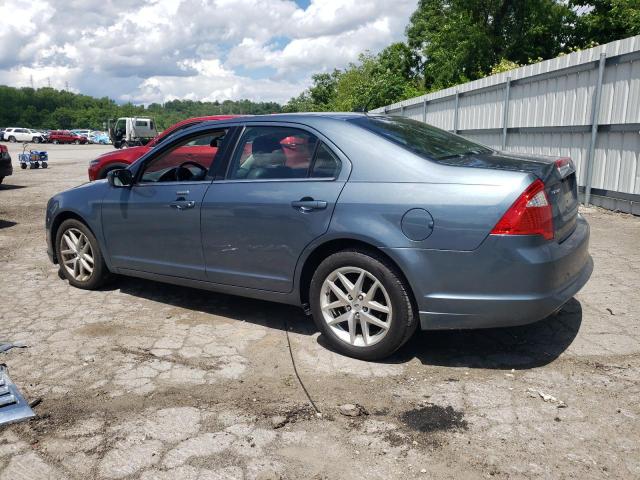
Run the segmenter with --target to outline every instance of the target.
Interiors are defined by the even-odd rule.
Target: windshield
[[[154,140],[152,146],[154,147],[163,142],[168,138],[172,138],[178,133],[189,127],[202,123],[198,121],[194,121],[196,122],[187,123],[167,133],[163,132],[158,135]]]
[[[348,120],[374,133],[427,159],[438,160],[475,154],[484,154],[493,152],[488,148],[453,134],[421,122],[401,117],[377,116],[365,116]]]

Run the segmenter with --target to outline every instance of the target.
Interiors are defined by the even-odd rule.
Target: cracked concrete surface
[[[45,254],[43,225],[45,201],[54,193],[85,181],[87,163],[106,147],[48,145],[52,167],[45,171],[18,170],[0,186],[0,339],[23,340],[31,346],[1,355],[27,399],[41,398],[36,420],[0,428],[0,480],[9,479],[299,479],[479,478],[640,478],[640,325],[640,219],[594,209],[583,211],[592,226],[591,250],[596,265],[591,282],[556,316],[529,326],[500,330],[419,333],[401,352],[381,363],[368,363],[346,358],[327,350],[312,323],[296,308],[122,277],[97,293],[76,290],[60,279]],[[286,322],[300,375],[323,415],[318,417],[309,405],[292,369],[284,328]],[[338,413],[339,404],[361,404],[369,415],[346,417]],[[528,389],[554,396],[566,404],[564,409]],[[9,146],[15,164],[18,147]],[[274,429],[273,416],[283,419]]]

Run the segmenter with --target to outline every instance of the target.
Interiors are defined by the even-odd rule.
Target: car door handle
[[[309,199],[302,199],[304,200],[295,201],[291,202],[291,206],[300,210],[301,211],[306,212],[314,210],[325,209],[329,204],[325,201]]]
[[[169,207],[174,208],[179,210],[183,210],[190,209],[195,207],[195,201],[177,201],[172,203],[171,204],[170,202]]]

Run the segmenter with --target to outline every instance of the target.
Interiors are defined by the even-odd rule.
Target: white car
[[[39,143],[44,142],[45,139],[42,133],[36,131],[31,129],[23,128],[7,128],[4,132],[4,140],[11,142],[30,142]]]

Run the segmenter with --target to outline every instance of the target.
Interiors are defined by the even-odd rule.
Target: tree
[[[416,76],[418,61],[405,44],[399,43],[391,45],[377,55],[367,53],[361,54],[357,63],[351,63],[343,70],[335,70],[331,73],[316,74],[312,76],[313,84],[308,90],[290,100],[284,108],[285,111],[342,111],[367,110],[421,94],[420,83]]]
[[[602,44],[640,34],[640,0],[594,0],[586,2],[575,0],[571,0],[569,5],[578,11],[586,12],[578,17],[576,23],[573,43],[575,47],[587,48],[595,44]]]
[[[572,25],[576,18],[575,12],[564,2],[553,0],[420,0],[407,28],[408,46],[422,58],[421,68],[427,90],[436,90],[486,76],[491,71],[491,67],[504,59],[525,65],[532,58],[552,58],[567,49]]]

